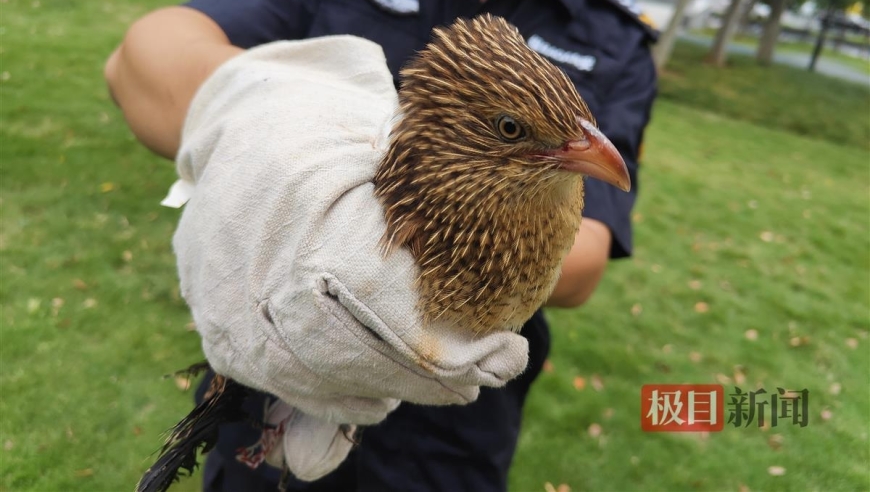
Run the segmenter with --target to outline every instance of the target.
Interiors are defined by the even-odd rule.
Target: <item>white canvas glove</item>
[[[166,201],[178,205],[190,196],[174,239],[183,296],[191,308],[208,360],[215,371],[250,387],[265,391],[316,418],[304,420],[287,451],[301,453],[299,440],[310,443],[309,449],[326,449],[322,459],[314,457],[293,473],[311,477],[339,464],[350,448],[338,452],[323,443],[340,432],[337,424],[373,424],[383,419],[401,400],[430,405],[463,404],[476,400],[481,385],[499,387],[521,372],[527,364],[527,342],[522,336],[505,331],[482,336],[441,324],[422,327],[415,288],[417,269],[409,252],[401,249],[384,258],[378,244],[385,230],[382,207],[373,194],[372,178],[387,145],[386,132],[397,107],[397,95],[380,46],[360,38],[338,36],[293,42],[277,42],[250,50],[224,64],[206,81],[194,99],[186,121],[177,164],[181,178]]]

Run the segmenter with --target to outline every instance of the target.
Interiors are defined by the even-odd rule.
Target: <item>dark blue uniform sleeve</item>
[[[316,9],[317,0],[191,0],[183,5],[204,13],[217,23],[225,33],[232,44],[245,49],[273,41],[291,39],[301,39],[306,37]]]
[[[632,249],[631,211],[635,202],[639,187],[638,176],[638,160],[644,129],[650,118],[651,107],[656,94],[656,73],[650,52],[645,44],[638,47],[620,76],[602,99],[603,104],[596,114],[602,132],[611,140],[625,160],[632,182],[632,189],[627,193],[595,179],[587,179],[584,217],[601,221],[610,228],[613,238],[610,256],[616,258],[630,256]]]

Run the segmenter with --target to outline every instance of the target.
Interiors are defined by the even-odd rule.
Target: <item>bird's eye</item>
[[[515,141],[525,137],[525,130],[522,125],[513,118],[509,116],[500,116],[496,122],[496,128],[500,136],[507,141]]]

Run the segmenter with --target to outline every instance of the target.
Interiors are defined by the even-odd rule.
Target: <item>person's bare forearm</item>
[[[105,76],[112,98],[120,107],[132,131],[144,145],[159,155],[172,159],[178,151],[183,123],[191,100],[201,84],[219,66],[230,58],[242,52],[240,48],[231,45],[225,34],[210,18],[195,10],[183,7],[171,7],[153,12],[134,23],[128,31],[122,43],[112,54],[106,63]]]
[[[563,262],[561,277],[546,304],[550,307],[561,307],[568,308],[577,307],[583,304],[590,298],[604,274],[609,257],[609,253],[612,239],[610,231],[606,225],[601,222],[591,219],[583,219],[573,247]]]

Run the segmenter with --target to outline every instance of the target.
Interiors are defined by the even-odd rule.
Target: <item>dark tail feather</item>
[[[208,452],[217,442],[219,425],[227,422],[243,420],[245,416],[241,406],[249,391],[249,389],[225,377],[216,374],[202,402],[193,409],[188,415],[172,428],[156,462],[144,474],[137,486],[137,492],[165,492],[171,484],[185,474],[190,475],[197,466],[197,451]],[[209,368],[208,363],[203,361],[175,374],[194,376]]]

